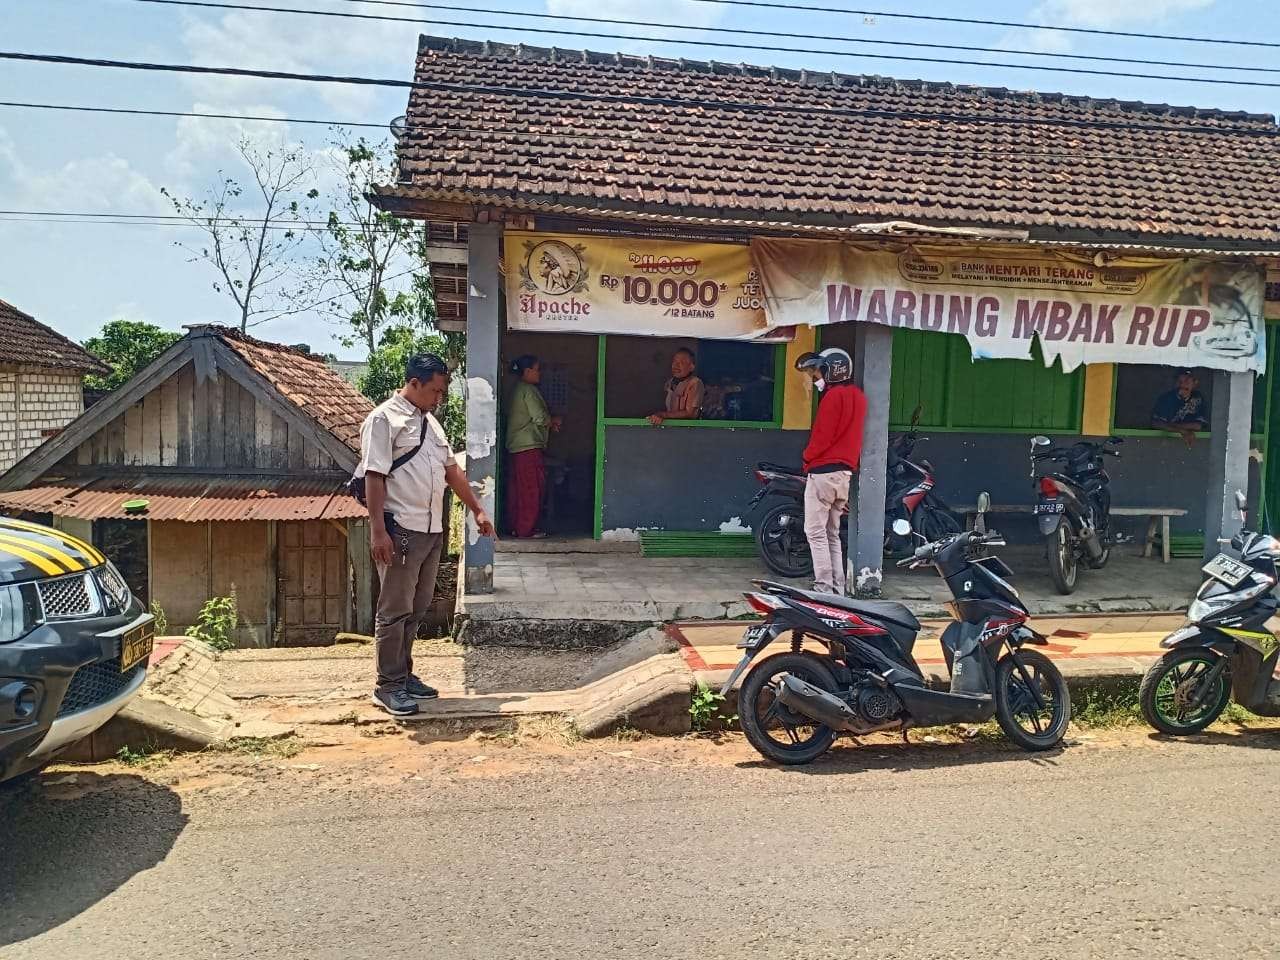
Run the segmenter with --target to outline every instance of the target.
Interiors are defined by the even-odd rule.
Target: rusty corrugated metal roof
[[[0,493],[0,508],[42,512],[83,519],[142,519],[198,522],[215,521],[344,519],[364,517],[367,512],[343,490],[344,482],[337,479],[303,479],[262,476],[213,477],[185,475],[79,478],[48,482],[17,491]],[[124,502],[141,499],[148,501],[145,512],[125,513]]]

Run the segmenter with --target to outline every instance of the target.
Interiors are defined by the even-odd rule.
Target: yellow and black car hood
[[[6,518],[0,518],[0,585],[39,579],[87,570],[105,562],[105,557],[88,543],[55,529],[37,524]]]

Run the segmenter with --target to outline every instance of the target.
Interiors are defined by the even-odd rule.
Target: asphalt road
[[[604,742],[546,754],[493,744],[457,743],[442,751],[411,743],[358,761],[310,754],[236,770],[181,767],[143,775],[132,772],[57,774],[38,787],[0,795],[0,956],[7,958],[305,958],[311,960],[418,957],[469,958],[854,958],[1273,958],[1280,947],[1280,734],[1271,732],[1182,744],[1157,743],[1141,735],[1081,744],[1048,757],[963,745],[842,749],[835,759],[798,772],[762,766],[740,744]]]

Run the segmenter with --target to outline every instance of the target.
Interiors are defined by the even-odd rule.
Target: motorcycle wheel
[[[916,519],[919,525],[919,532],[927,541],[932,542],[963,532],[961,526],[954,516],[945,510],[926,503],[916,510]]]
[[[1070,695],[1064,677],[1050,659],[1037,651],[1021,650],[1017,655],[1026,671],[1026,676],[1019,670],[1013,655],[1005,655],[998,664],[995,695],[997,720],[1005,735],[1017,745],[1028,751],[1041,751],[1054,748],[1065,736],[1071,717]],[[1038,707],[1027,683],[1029,679],[1044,701],[1044,707]]]
[[[789,674],[833,694],[839,689],[831,670],[814,654],[789,652],[772,656],[762,661],[749,672],[740,692],[738,710],[741,727],[751,745],[768,760],[785,765],[797,765],[810,763],[830,748],[836,735],[832,728],[795,713],[775,699],[781,677]]]
[[[1199,693],[1208,673],[1217,663],[1217,656],[1197,647],[1170,651],[1153,664],[1144,675],[1139,692],[1141,710],[1148,723],[1162,733],[1176,736],[1200,733],[1219,717],[1230,701],[1231,689],[1228,672],[1224,670],[1215,680],[1216,688],[1209,690],[1199,708],[1193,712],[1188,712],[1189,704]]]
[[[809,578],[813,575],[812,558],[803,527],[804,522],[803,507],[798,503],[787,502],[774,507],[764,514],[754,532],[758,554],[770,571],[779,576],[794,579]]]
[[[1068,595],[1073,592],[1078,580],[1079,566],[1069,525],[1064,519],[1053,533],[1046,536],[1046,543],[1050,576],[1059,594]]]

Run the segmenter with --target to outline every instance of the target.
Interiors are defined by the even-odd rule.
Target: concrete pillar
[[[1220,551],[1219,538],[1231,538],[1241,527],[1235,496],[1237,490],[1248,494],[1249,458],[1251,443],[1251,423],[1254,374],[1214,371],[1210,430],[1209,481],[1206,507],[1204,556],[1206,560]]]
[[[867,397],[867,408],[859,470],[855,480],[856,492],[852,497],[849,534],[848,583],[850,592],[861,598],[880,597],[883,574],[883,537],[886,500],[891,361],[892,357],[892,328],[859,322],[855,330],[854,379]]]
[[[502,320],[500,308],[501,278],[499,267],[500,225],[492,223],[470,225],[468,252],[467,350],[466,357],[467,477],[482,507],[495,519],[495,475],[500,452],[497,441],[497,403],[499,380],[499,342]],[[465,588],[468,593],[492,593],[494,548],[492,539],[479,536],[472,517],[468,514],[463,554],[465,561]]]

